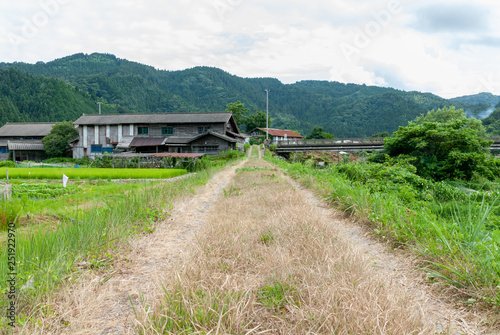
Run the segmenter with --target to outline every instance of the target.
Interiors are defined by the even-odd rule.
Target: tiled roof
[[[192,138],[180,137],[170,137],[166,139],[164,143],[167,144],[186,144],[190,142]]]
[[[289,138],[303,138],[303,136],[298,134],[294,132],[289,130],[273,129],[269,128],[268,130],[268,134],[272,136],[281,137],[285,137],[285,135]],[[260,130],[264,132],[265,133],[266,132],[266,128],[257,128]]]
[[[130,147],[140,147],[155,146],[159,146],[163,144],[165,140],[165,138],[157,138],[139,137],[135,137],[130,144]]]
[[[117,143],[117,148],[125,149],[130,148],[130,145],[134,138],[132,137],[122,137],[118,144]]]
[[[238,141],[233,138],[229,137],[225,135],[223,135],[217,132],[212,131],[208,131],[207,133],[201,134],[190,139],[188,143],[189,143],[198,139],[206,136],[211,135],[218,137],[228,142],[232,142],[233,143]]]
[[[221,134],[217,132],[211,131],[207,131],[209,132],[192,137],[186,138],[188,137],[170,137],[165,140],[164,144],[172,145],[173,144],[187,144],[192,142],[198,139],[206,136],[211,135],[218,137],[228,142],[232,143],[237,142],[235,139]]]
[[[244,138],[251,137],[248,135],[239,133],[235,133],[231,131],[226,131],[226,133],[234,137]]]
[[[52,128],[55,123],[7,123],[2,127],[0,129],[0,137],[43,137],[49,134]]]
[[[232,115],[231,113],[223,112],[218,113],[173,113],[151,114],[107,114],[103,115],[93,114],[89,115],[85,114],[74,122],[75,125],[105,125],[128,124],[163,124],[186,123],[224,123],[229,121]]]

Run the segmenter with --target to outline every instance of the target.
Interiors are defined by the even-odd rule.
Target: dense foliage
[[[325,168],[316,168],[312,165],[299,163],[292,164],[281,160],[272,160],[292,176],[324,193],[326,198],[339,209],[344,210],[364,221],[372,224],[374,234],[391,243],[395,247],[408,246],[417,252],[426,266],[430,281],[444,281],[461,289],[461,293],[466,293],[473,297],[470,303],[481,302],[491,305],[500,306],[500,220],[500,190],[498,179],[494,182],[473,183],[444,181],[435,182],[417,175],[415,167],[406,161],[391,162],[385,164],[367,163],[361,161],[332,164]]]
[[[71,122],[62,122],[54,125],[51,130],[49,134],[42,139],[43,146],[45,151],[49,157],[62,157],[67,156],[70,152],[69,141],[70,141],[78,137],[78,132]]]
[[[273,123],[273,120],[270,116],[268,120],[267,121],[267,116],[265,112],[261,111],[254,111],[254,112],[248,115],[245,119],[246,131],[250,131],[256,128],[266,128],[266,124],[267,125],[271,128]]]
[[[215,68],[197,67],[181,71],[161,71],[148,66],[117,58],[111,54],[77,54],[46,63],[27,64],[23,63],[0,63],[0,68],[13,68],[38,76],[61,78],[74,87],[66,86],[88,97],[84,105],[95,111],[95,101],[103,101],[103,113],[121,113],[129,111],[142,113],[185,112],[219,112],[228,104],[239,100],[252,110],[261,110],[265,108],[266,99],[262,89],[270,89],[269,100],[269,112],[276,128],[295,129],[306,135],[317,125],[323,126],[325,131],[339,137],[367,137],[372,134],[386,131],[391,133],[417,116],[429,110],[454,105],[472,114],[488,109],[488,105],[484,103],[475,104],[446,100],[428,93],[406,92],[389,88],[322,81],[303,81],[292,84],[284,84],[273,78],[241,78]],[[65,118],[48,115],[49,106],[36,104],[32,114],[26,115],[19,105],[0,94],[0,109],[9,111],[11,115],[6,121],[52,121],[73,120],[82,114],[82,107],[67,106]],[[40,91],[36,88],[31,94],[36,95]],[[22,116],[15,114],[16,107]],[[27,96],[27,102],[34,99]]]
[[[332,134],[325,132],[323,127],[317,126],[316,125],[306,137],[306,139],[330,139],[335,137]]]
[[[486,165],[488,156],[487,151],[492,142],[479,137],[476,130],[465,127],[467,121],[462,120],[448,123],[437,123],[425,122],[421,124],[410,123],[407,127],[402,127],[390,137],[385,139],[384,152],[393,157],[409,157],[416,168],[418,175],[435,180],[457,179],[470,180],[475,173],[491,175],[491,171],[487,170]]]
[[[2,125],[8,122],[53,122],[75,120],[84,113],[93,113],[97,110],[95,103],[88,94],[58,79],[33,76],[13,69],[0,70],[0,124]]]
[[[238,127],[241,128],[245,122],[245,120],[249,111],[249,109],[245,107],[243,103],[242,102],[238,100],[238,101],[231,103],[227,104],[226,107],[226,112],[230,112],[233,116]]]
[[[499,102],[500,104],[500,96],[494,95],[492,93],[482,92],[484,93],[479,93],[477,94],[459,97],[450,99],[451,101],[472,104],[485,104],[491,106],[496,106]],[[474,114],[477,115],[477,113]]]
[[[387,155],[398,160],[406,160],[412,163],[418,175],[434,180],[470,180],[476,175],[491,179],[495,179],[495,174],[499,172],[497,162],[488,156],[490,146],[492,141],[485,139],[485,130],[481,122],[475,118],[467,119],[463,110],[457,110],[454,106],[430,111],[426,114],[418,117],[405,127],[400,127],[392,136],[385,139],[384,151],[375,155],[370,158],[372,162],[382,162],[387,161]]]
[[[491,134],[492,135],[500,135],[500,104],[499,104],[490,115],[486,118],[482,120],[483,124],[486,128],[487,133]]]
[[[461,109],[457,109],[453,106],[447,107],[429,111],[427,114],[417,117],[413,122],[417,124],[422,124],[426,122],[444,123],[458,121],[463,121],[465,127],[470,128],[476,131],[479,136],[484,137],[486,136],[486,132],[482,122],[475,118],[467,118],[465,112]]]

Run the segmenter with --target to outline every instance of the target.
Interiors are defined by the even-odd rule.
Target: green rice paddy
[[[89,180],[104,179],[108,180],[113,179],[166,179],[186,174],[188,171],[181,169],[124,169],[102,168],[0,168],[0,179],[6,179],[8,174],[9,179],[58,179],[62,179],[63,174],[73,180],[91,179]]]

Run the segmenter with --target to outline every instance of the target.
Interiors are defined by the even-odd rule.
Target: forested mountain
[[[488,133],[492,135],[500,135],[500,105],[497,105],[497,107],[489,116],[482,120],[487,132]]]
[[[79,117],[83,113],[95,113],[96,109],[96,105],[89,95],[62,81],[54,78],[48,78],[30,75],[14,69],[7,69],[5,70],[0,70],[0,125],[10,122],[28,122],[32,121],[43,122],[72,121]]]
[[[479,103],[483,103],[487,104],[491,106],[496,106],[500,101],[500,96],[493,95],[492,93],[488,93],[484,92],[478,94],[459,97],[450,99],[451,101],[455,101],[465,103],[475,104]]]
[[[252,110],[265,110],[265,88],[270,89],[269,100],[269,113],[273,120],[273,127],[294,129],[306,134],[316,125],[324,126],[324,130],[338,137],[362,137],[385,131],[392,132],[426,111],[452,105],[467,110],[469,114],[476,114],[490,107],[487,103],[472,103],[446,100],[429,93],[407,92],[389,88],[324,81],[303,81],[292,84],[284,84],[274,78],[241,78],[216,68],[198,67],[181,71],[166,71],[115,57],[110,54],[77,54],[45,63],[28,64],[24,63],[0,63],[0,68],[13,68],[30,74],[32,79],[42,76],[60,79],[73,86],[73,91],[86,98],[90,111],[84,113],[97,112],[95,101],[104,101],[103,113],[132,111],[140,113],[187,112],[205,112],[223,111],[228,103],[239,100]],[[34,121],[47,120],[45,108],[40,107],[37,112],[25,114],[21,107],[19,112]],[[67,119],[75,119],[81,115],[83,107],[79,108],[67,109]]]

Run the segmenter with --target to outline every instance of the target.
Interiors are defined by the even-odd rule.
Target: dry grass
[[[168,333],[183,334],[222,333],[248,334],[252,333],[289,334],[427,334],[432,332],[426,324],[421,307],[405,291],[376,271],[363,254],[349,244],[321,212],[305,198],[304,193],[293,188],[280,172],[261,160],[252,159],[247,164],[248,169],[238,172],[230,189],[211,210],[208,221],[198,234],[198,238],[189,255],[161,280],[164,287],[140,306],[136,306],[138,331],[147,334]]]

